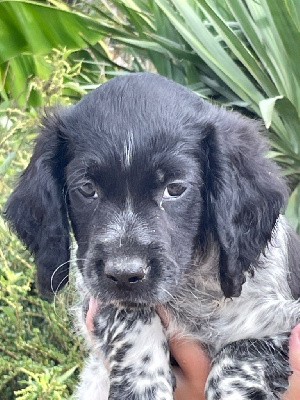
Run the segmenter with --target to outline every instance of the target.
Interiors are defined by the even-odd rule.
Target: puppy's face
[[[89,143],[86,137],[84,143],[77,143],[77,147],[81,147],[80,156],[73,159],[66,168],[66,176],[70,218],[78,245],[78,264],[88,287],[93,295],[106,302],[118,300],[131,302],[154,303],[166,301],[181,286],[185,273],[190,267],[199,227],[201,208],[201,178],[199,162],[189,147],[173,132],[174,140],[167,142],[154,143],[158,135],[165,135],[162,131],[150,137],[133,128],[129,134],[117,132],[113,134],[113,149],[109,152],[103,150],[103,142],[105,150],[111,139],[103,132],[98,133],[102,139],[94,143]],[[89,150],[93,145],[93,156]]]
[[[19,184],[8,201],[6,217],[19,236],[36,257],[38,289],[46,298],[65,285],[68,279],[69,245],[69,220],[78,244],[78,264],[90,293],[104,302],[119,301],[146,303],[166,302],[181,289],[187,275],[201,274],[194,260],[194,253],[209,255],[209,242],[219,247],[220,257],[212,267],[212,274],[219,279],[224,294],[228,297],[240,295],[246,271],[254,266],[271,237],[273,227],[284,204],[287,193],[285,183],[279,178],[276,166],[264,156],[266,146],[257,133],[259,127],[256,123],[238,115],[213,106],[181,86],[157,75],[149,74],[135,74],[114,78],[86,96],[77,105],[56,112],[46,118],[29,165],[22,175]]]

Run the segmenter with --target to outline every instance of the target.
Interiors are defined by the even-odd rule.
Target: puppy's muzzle
[[[148,266],[143,259],[137,257],[133,258],[124,257],[109,260],[105,263],[104,270],[104,274],[107,279],[115,283],[118,287],[123,289],[130,290],[135,286],[143,281],[147,280],[149,274],[150,266]]]

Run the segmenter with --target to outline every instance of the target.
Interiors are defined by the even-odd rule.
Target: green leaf
[[[266,77],[266,82],[263,80],[258,81],[268,95],[269,96],[274,96],[274,86],[280,92],[282,88],[282,82],[281,82],[277,71],[273,61],[269,57],[266,45],[262,40],[260,26],[257,20],[255,20],[251,12],[255,6],[251,1],[249,5],[240,1],[233,2],[228,2],[228,5],[234,16],[239,23],[239,25],[243,33],[252,47],[249,51],[255,52],[254,53],[264,69]],[[273,87],[268,88],[264,86],[267,81],[269,87],[269,81],[268,75],[272,80]],[[262,21],[265,17],[262,13],[259,17]],[[248,70],[252,75],[252,68]],[[246,46],[249,43],[245,43]]]
[[[275,38],[279,38],[282,44],[282,49],[285,51],[277,55],[278,61],[282,61],[282,58],[289,61],[288,69],[291,73],[287,80],[288,87],[292,96],[291,101],[296,105],[300,98],[299,91],[300,89],[298,75],[299,77],[300,53],[299,49],[300,37],[300,32],[291,16],[287,1],[277,0],[264,0],[262,3],[270,22],[271,28]]]
[[[50,75],[50,70],[44,61],[43,56],[52,52],[53,49],[62,49],[66,48],[71,52],[86,47],[87,41],[93,45],[105,36],[120,33],[116,28],[73,10],[68,9],[65,3],[57,3],[56,7],[32,1],[10,0],[1,0],[0,5],[0,68],[1,74],[6,76],[4,91],[1,87],[3,94],[7,93],[21,104],[25,104],[28,99],[28,79],[32,76],[36,76],[46,81]],[[42,100],[33,93],[30,94],[33,106],[38,106]]]
[[[0,2],[0,64],[20,54],[45,54],[50,52],[54,48],[67,48],[73,50],[83,48],[85,45],[84,38],[92,43],[96,43],[99,39],[103,37],[103,30],[104,26],[91,18],[75,12],[56,8],[45,4],[18,0],[5,0]]]
[[[261,113],[263,119],[267,129],[269,129],[271,125],[273,114],[274,109],[276,101],[283,98],[283,96],[276,96],[276,97],[265,99],[259,102],[259,105]]]
[[[292,146],[294,150],[294,152],[300,155],[300,143],[299,138],[300,120],[299,115],[300,109],[297,110],[289,98],[284,97],[278,100],[275,105],[275,108],[282,120],[285,127],[286,133],[286,137],[289,142]]]
[[[4,175],[12,162],[16,156],[16,152],[13,151],[9,153],[9,154],[4,161],[0,166],[0,175]]]
[[[299,232],[300,228],[300,185],[297,185],[290,197],[286,211],[285,215],[287,219],[293,228]]]
[[[247,69],[256,80],[260,86],[264,88],[267,94],[270,95],[276,93],[276,89],[274,85],[265,71],[262,67],[259,59],[256,59],[247,47],[246,43],[243,43],[237,35],[230,28],[228,22],[222,19],[217,13],[216,7],[214,7],[212,3],[206,0],[201,2],[200,7],[205,13],[211,22],[218,33],[219,33],[222,41],[223,39],[236,57]],[[236,7],[241,7],[243,3],[239,3]]]
[[[189,1],[183,3],[179,0],[171,0],[176,9],[182,16],[182,18],[169,6],[166,0],[157,0],[156,2],[166,14],[179,32],[195,51],[224,82],[257,112],[259,113],[258,102],[263,99],[262,95],[227,53],[214,35],[209,30],[191,6]]]
[[[3,313],[10,319],[12,326],[16,324],[17,322],[17,320],[14,309],[12,309],[12,307],[7,306],[3,306],[0,308]]]
[[[74,373],[79,367],[80,366],[76,365],[75,366],[71,368],[61,375],[56,378],[57,382],[60,384],[61,384],[68,380]]]

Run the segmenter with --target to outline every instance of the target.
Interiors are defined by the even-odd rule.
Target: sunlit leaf
[[[273,113],[276,101],[283,98],[283,96],[278,96],[260,101],[259,105],[261,113],[261,114],[267,129],[269,129],[271,125]]]

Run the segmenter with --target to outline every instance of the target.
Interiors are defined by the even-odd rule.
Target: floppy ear
[[[37,283],[41,296],[50,300],[55,292],[66,284],[68,280],[69,240],[67,210],[63,193],[64,185],[65,143],[60,136],[57,119],[53,118],[44,119],[45,124],[40,135],[37,139],[33,155],[28,166],[22,174],[19,183],[9,199],[4,214],[10,225],[29,250],[34,254],[37,270]]]
[[[259,132],[260,125],[256,122],[232,113],[221,110],[224,115],[224,120],[221,124],[210,125],[207,129],[207,135],[203,143],[206,161],[204,166],[205,178],[205,200],[207,209],[206,230],[213,230],[213,234],[220,247],[220,277],[222,289],[226,297],[239,296],[245,279],[245,272],[250,270],[257,265],[258,258],[264,250],[271,238],[273,228],[280,213],[284,209],[288,193],[287,188],[284,182],[280,177],[279,169],[272,161],[266,158],[267,147]]]

